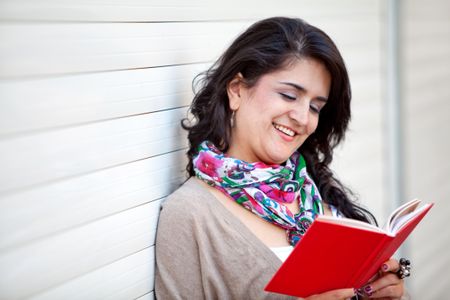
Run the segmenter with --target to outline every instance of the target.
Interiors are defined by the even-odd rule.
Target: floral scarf
[[[318,190],[313,181],[307,173],[305,160],[301,154],[297,152],[293,153],[284,166],[280,165],[267,165],[261,162],[250,163],[227,156],[216,148],[211,142],[205,141],[198,146],[198,153],[193,159],[194,170],[197,177],[226,194],[239,204],[265,220],[286,230],[289,243],[293,246],[300,240],[318,214],[323,214],[322,200]],[[293,214],[284,203],[291,203],[299,197],[299,214]]]

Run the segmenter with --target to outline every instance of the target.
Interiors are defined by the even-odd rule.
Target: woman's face
[[[313,59],[300,59],[283,69],[263,75],[253,87],[249,88],[243,84],[241,74],[237,75],[229,84],[227,89],[231,109],[235,111],[234,127],[232,129],[230,146],[227,155],[249,162],[263,162],[267,164],[280,164],[287,160],[317,128],[320,111],[326,103],[329,94],[331,78],[329,73],[323,64]]]

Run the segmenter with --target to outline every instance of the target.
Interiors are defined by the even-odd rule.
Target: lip
[[[289,142],[293,141],[298,133],[298,132],[291,128],[287,126],[277,123],[273,122],[272,124],[273,128],[278,134],[282,139],[288,142]],[[275,125],[279,125],[285,127],[294,132],[294,136],[290,137],[292,136],[287,135],[284,133],[275,128]]]
[[[298,132],[294,129],[290,127],[283,124],[278,123],[274,122],[272,122],[272,125],[277,125],[282,126],[294,132],[294,136],[299,134],[299,132]]]

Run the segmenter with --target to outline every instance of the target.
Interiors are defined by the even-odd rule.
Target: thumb
[[[355,295],[355,291],[352,287],[347,289],[340,289],[328,291],[324,293],[316,295],[315,295],[310,299],[318,299],[316,300],[323,299],[345,299],[353,297]]]

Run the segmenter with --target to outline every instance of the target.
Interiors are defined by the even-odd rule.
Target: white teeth
[[[295,132],[281,125],[275,124],[275,123],[273,124],[276,129],[292,137],[295,135]]]

